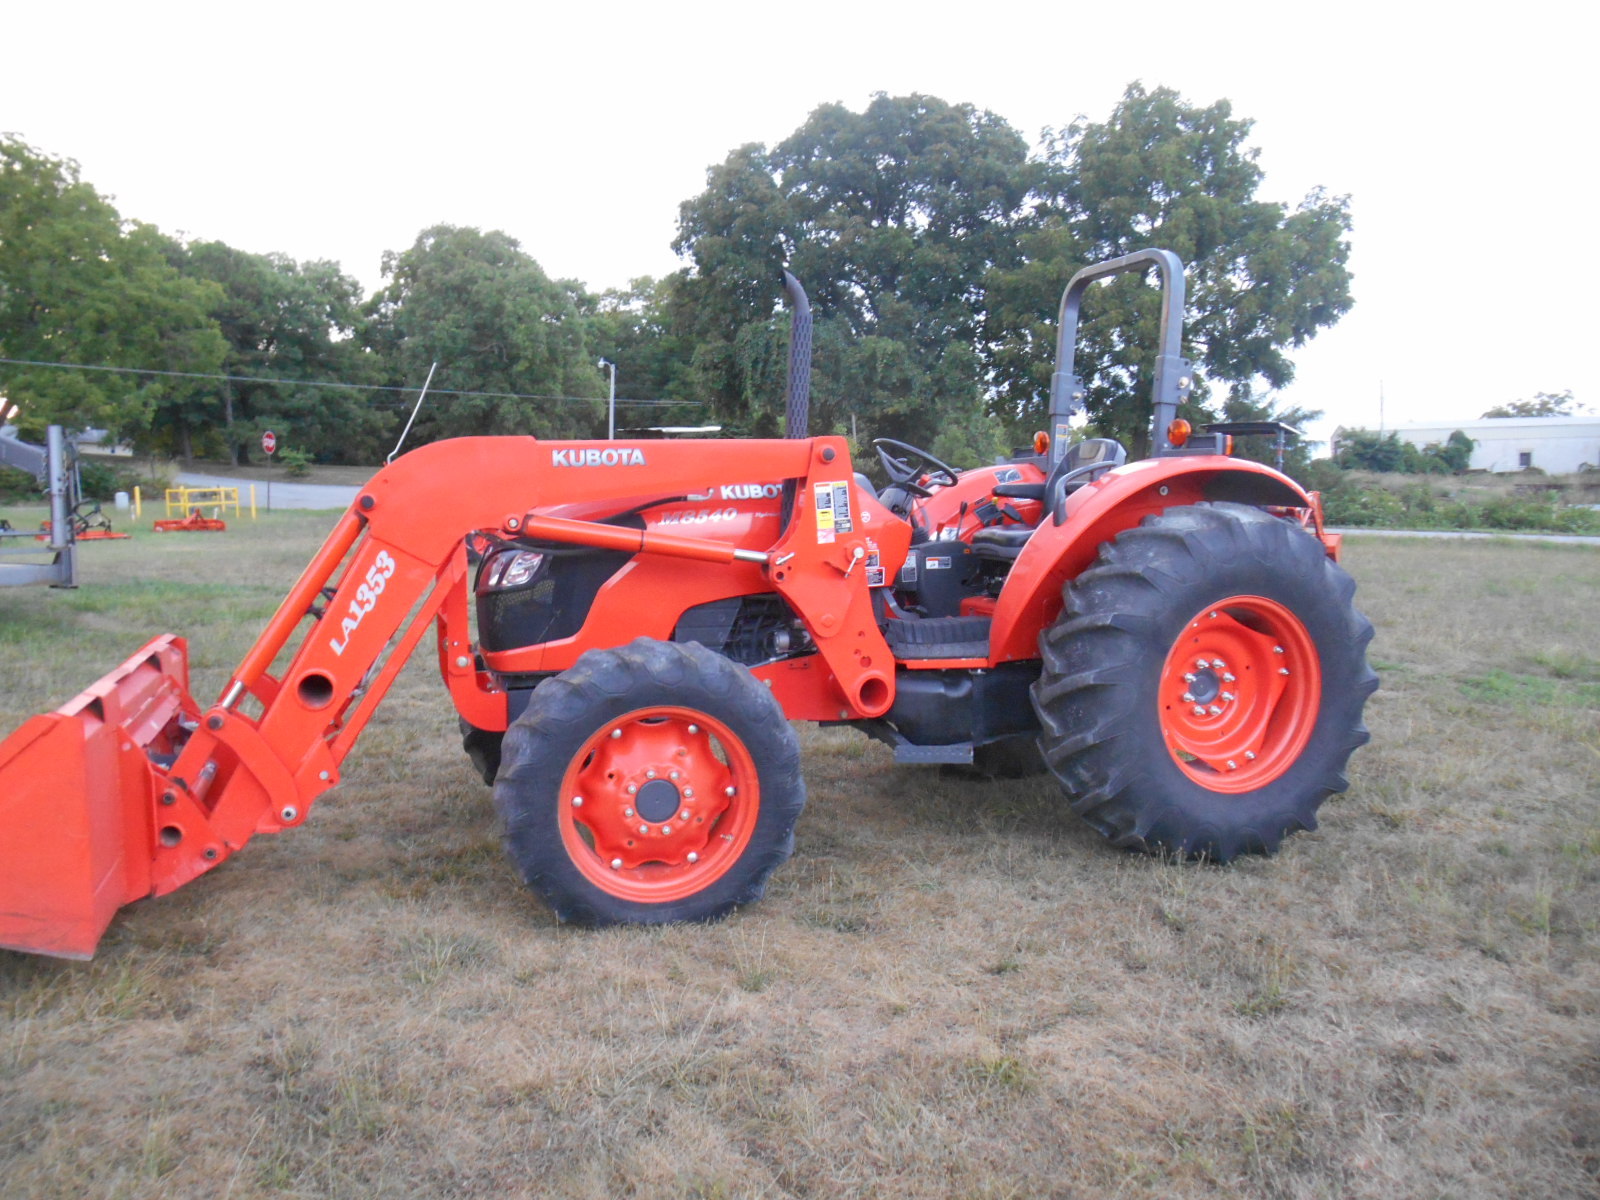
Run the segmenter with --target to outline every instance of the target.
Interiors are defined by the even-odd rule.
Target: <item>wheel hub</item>
[[[1188,694],[1193,696],[1192,702],[1197,702],[1203,705],[1208,704],[1217,697],[1222,689],[1219,678],[1211,668],[1207,667],[1195,674],[1193,681],[1188,684]]]
[[[639,816],[645,821],[658,823],[668,821],[680,810],[681,794],[677,786],[667,780],[658,778],[646,782],[638,791],[636,808]]]
[[[623,898],[660,902],[692,894],[725,872],[749,841],[759,809],[759,785],[748,752],[723,722],[691,710],[660,707],[638,710],[610,722],[591,737],[563,778],[562,836],[576,865],[594,883]]]
[[[1308,740],[1320,705],[1320,666],[1313,642],[1300,620],[1280,603],[1260,596],[1233,596],[1207,607],[1187,622],[1173,644],[1163,668],[1159,695],[1161,728],[1169,751],[1187,776],[1211,790],[1232,793],[1254,790],[1287,772]]]

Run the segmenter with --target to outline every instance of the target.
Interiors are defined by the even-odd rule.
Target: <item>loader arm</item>
[[[893,659],[874,620],[862,562],[872,530],[832,523],[839,504],[847,516],[853,471],[844,439],[743,441],[545,442],[531,438],[470,438],[425,445],[377,473],[342,517],[210,707],[202,710],[188,694],[186,645],[170,635],[158,639],[58,711],[34,718],[0,745],[0,946],[69,957],[89,957],[117,908],[143,896],[166,894],[226,860],[255,835],[302,824],[318,796],[340,782],[342,763],[430,625],[436,629],[441,671],[461,714],[482,728],[504,728],[507,698],[478,670],[468,627],[466,535],[477,530],[604,546],[626,538],[629,549],[687,559],[758,562],[768,581],[805,620],[840,696],[841,716],[878,717],[893,701]],[[720,481],[753,477],[794,482],[794,516],[767,550],[740,549],[697,538],[548,517],[539,511],[579,498],[598,501],[672,496]]]

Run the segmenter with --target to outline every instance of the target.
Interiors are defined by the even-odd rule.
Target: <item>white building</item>
[[[1505,473],[1537,468],[1549,474],[1567,474],[1600,467],[1600,417],[1594,416],[1471,419],[1452,423],[1398,424],[1389,431],[1420,449],[1430,443],[1444,444],[1452,432],[1459,430],[1475,442],[1468,469]]]

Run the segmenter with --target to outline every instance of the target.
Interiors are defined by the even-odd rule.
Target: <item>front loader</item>
[[[795,281],[787,439],[555,442],[526,437],[467,438],[424,445],[378,472],[342,517],[212,706],[190,697],[184,641],[164,634],[59,710],[33,718],[0,745],[0,947],[87,958],[120,906],[172,890],[229,859],[254,835],[299,826],[329,787],[402,666],[431,628],[471,761],[493,787],[508,849],[527,884],[564,920],[588,924],[712,919],[756,898],[790,850],[805,794],[792,720],[849,724],[891,745],[897,762],[955,764],[986,775],[1051,770],[1072,807],[1115,844],[1216,860],[1275,849],[1286,834],[1309,827],[1365,733],[1360,712],[1376,681],[1364,658],[1372,627],[1356,611],[1316,497],[1270,467],[1229,456],[1227,426],[1191,438],[1175,415],[1192,377],[1180,356],[1184,274],[1175,255],[1153,249],[1082,270],[1063,294],[1050,430],[1015,460],[960,472],[917,447],[881,439],[874,445],[891,482],[880,491],[856,471],[844,438],[805,436],[810,313]],[[1114,441],[1072,441],[1067,422],[1083,391],[1073,372],[1078,305],[1095,280],[1155,269],[1164,291],[1151,458],[1132,462]]]

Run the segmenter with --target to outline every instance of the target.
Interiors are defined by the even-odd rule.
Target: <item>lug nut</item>
[[[1223,682],[1228,683],[1236,682],[1236,677],[1231,673],[1225,673],[1222,677]]]
[[[1198,678],[1194,673],[1187,673],[1183,675],[1183,681],[1187,684],[1193,684]]]
[[[620,739],[622,735],[622,730],[619,728],[615,728],[610,735],[612,739]]]
[[[684,798],[689,799],[694,799],[694,790],[691,788],[686,788],[682,790]]]
[[[571,801],[572,807],[579,808],[583,806],[584,802],[583,798],[580,796],[574,796]]]
[[[1209,619],[1217,619],[1220,614],[1216,611],[1211,611],[1209,615]]]
[[[624,814],[625,818],[631,818],[635,815],[634,810],[630,807],[624,808]]]
[[[698,734],[700,728],[695,724],[690,724],[687,729],[687,732],[692,735]]]
[[[627,794],[632,795],[637,794],[637,785],[629,784],[626,789]]]
[[[1212,661],[1212,667],[1219,670],[1225,668],[1226,664],[1224,660],[1217,658]]]
[[[641,824],[639,827],[638,832],[642,835],[648,834],[649,830],[648,825]]]
[[[653,768],[646,771],[646,779],[655,779],[657,776],[657,772]]]
[[[1290,676],[1290,671],[1286,668],[1280,668],[1278,672],[1280,676]]]
[[[1280,645],[1275,645],[1273,649],[1273,653],[1281,655],[1285,653],[1284,648]]]
[[[1228,760],[1226,764],[1227,770],[1236,770],[1237,766],[1236,762],[1232,760]]]
[[[1209,668],[1210,664],[1209,660],[1202,658],[1196,660],[1196,668],[1202,670]]]
[[[696,852],[689,852],[686,857],[688,862],[692,864],[698,862],[699,857]]]
[[[689,811],[685,809],[680,814],[679,819],[684,822],[688,822],[691,818]]]
[[[622,860],[619,858],[614,858],[610,864],[613,870],[617,870],[621,868],[622,864]]]
[[[669,825],[664,825],[662,829],[663,835],[670,835],[672,832],[672,827]]]
[[[1193,714],[1196,716],[1205,716],[1206,710],[1203,706],[1196,704],[1193,708]]]
[[[1222,692],[1220,696],[1221,700],[1225,702],[1231,702],[1235,700],[1235,694],[1228,692]]]
[[[1207,711],[1214,716],[1222,714],[1222,709],[1217,705],[1214,704],[1209,706]]]
[[[724,790],[726,797],[732,797],[736,795],[737,789],[733,786],[729,785]]]
[[[680,778],[680,772],[676,770],[669,771],[669,779],[675,781]]]
[[[1250,761],[1254,761],[1258,755],[1253,751],[1246,751],[1245,758]]]
[[[1182,697],[1183,702],[1188,703],[1193,703],[1197,697],[1191,692],[1185,692]]]

